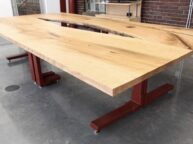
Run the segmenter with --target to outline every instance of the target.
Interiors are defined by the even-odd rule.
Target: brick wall
[[[142,9],[142,21],[144,22],[153,23],[170,25],[181,26],[185,26],[186,23],[190,0],[143,0]],[[84,0],[77,0],[77,11],[78,13],[82,13],[84,10]],[[121,2],[127,2],[130,0],[121,0]],[[116,2],[119,0],[111,0],[111,2]],[[193,24],[192,25],[193,27]]]
[[[170,0],[172,1],[166,0],[145,0],[143,1],[142,14],[142,21],[145,22],[163,24],[181,26],[185,26],[187,18],[188,13],[189,5],[190,0]]]
[[[85,0],[76,0],[76,12],[80,14],[82,14],[85,10]]]

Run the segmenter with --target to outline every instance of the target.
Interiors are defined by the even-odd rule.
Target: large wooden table
[[[29,54],[30,67],[32,68],[32,78],[38,85],[43,86],[61,79],[55,72],[41,73],[40,58],[61,69],[75,77],[85,82],[111,96],[115,96],[131,87],[134,88],[131,101],[130,101],[123,106],[91,122],[91,126],[97,131],[99,131],[108,125],[122,117],[150,103],[157,98],[165,94],[174,88],[171,84],[166,84],[151,92],[147,92],[147,79],[164,70],[188,56],[192,54],[193,44],[193,30],[189,30],[181,28],[146,24],[132,22],[122,21],[70,14],[58,14],[36,15],[7,18],[0,18],[0,33],[3,37],[16,44],[27,51]],[[60,22],[64,27],[52,22]]]

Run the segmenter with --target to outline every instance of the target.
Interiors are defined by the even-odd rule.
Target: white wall
[[[2,17],[13,16],[13,12],[12,7],[11,0],[0,0],[0,17]]]
[[[41,7],[42,13],[59,13],[60,11],[60,0],[41,0]]]

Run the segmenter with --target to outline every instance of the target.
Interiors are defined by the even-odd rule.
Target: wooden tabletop
[[[107,28],[106,23],[109,22],[109,29],[113,31],[123,32],[130,35],[129,37],[109,34],[105,34],[65,27],[62,27],[52,22],[43,20],[38,18],[44,18],[52,20],[64,20],[73,21],[77,23],[87,23],[91,17],[73,15],[59,14],[55,14],[51,15],[42,15],[24,16],[9,18],[0,18],[0,33],[2,36],[28,51],[59,68],[85,82],[95,87],[111,96],[114,96],[120,93],[134,85],[154,75],[159,72],[164,70],[173,64],[193,53],[189,46],[193,44],[189,41],[189,37],[192,37],[192,32],[184,29],[176,29],[172,27],[145,25],[115,21],[98,18],[91,20],[93,26],[95,21],[97,26],[99,26]],[[167,33],[174,33],[183,37],[183,41],[187,41],[189,44],[173,43],[173,39],[167,43],[158,40],[158,37],[165,40],[171,36]],[[136,30],[139,26],[139,33],[129,32],[129,28],[134,25]],[[122,22],[122,30],[118,31],[121,27]],[[147,39],[141,36],[146,35]],[[144,35],[142,30],[146,30]],[[166,33],[166,38],[162,35]],[[157,33],[151,34],[156,31]]]

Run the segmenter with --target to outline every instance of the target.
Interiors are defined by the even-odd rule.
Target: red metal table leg
[[[144,106],[147,93],[148,85],[148,81],[146,80],[134,86],[133,89],[132,93],[131,100],[132,101],[140,106]]]
[[[32,79],[35,83],[36,81],[35,71],[34,68],[33,55],[30,53],[28,53],[29,66],[30,66],[32,78]]]
[[[149,104],[158,98],[164,95],[174,88],[173,87],[173,86],[169,84],[166,84],[148,93],[147,90],[147,80],[144,81],[134,86],[132,94],[131,100],[122,106],[108,113],[103,116],[96,119],[97,120],[92,121],[90,125],[92,128],[98,132],[108,126],[122,118],[138,110],[148,104]]]
[[[31,70],[32,76],[32,78],[36,83],[38,85],[41,87],[49,85],[55,83],[59,80],[60,80],[61,77],[53,72],[50,72],[42,73],[41,68],[40,59],[32,54],[31,53],[27,54],[29,55],[29,62]]]
[[[35,80],[36,84],[40,86],[40,87],[44,86],[44,83],[42,75],[41,67],[40,63],[40,59],[37,57],[33,55],[32,54],[33,62],[33,66],[34,70],[33,68],[35,75]]]
[[[6,58],[9,62],[12,60],[26,57],[29,55],[26,53],[22,53],[22,54],[10,56]]]

